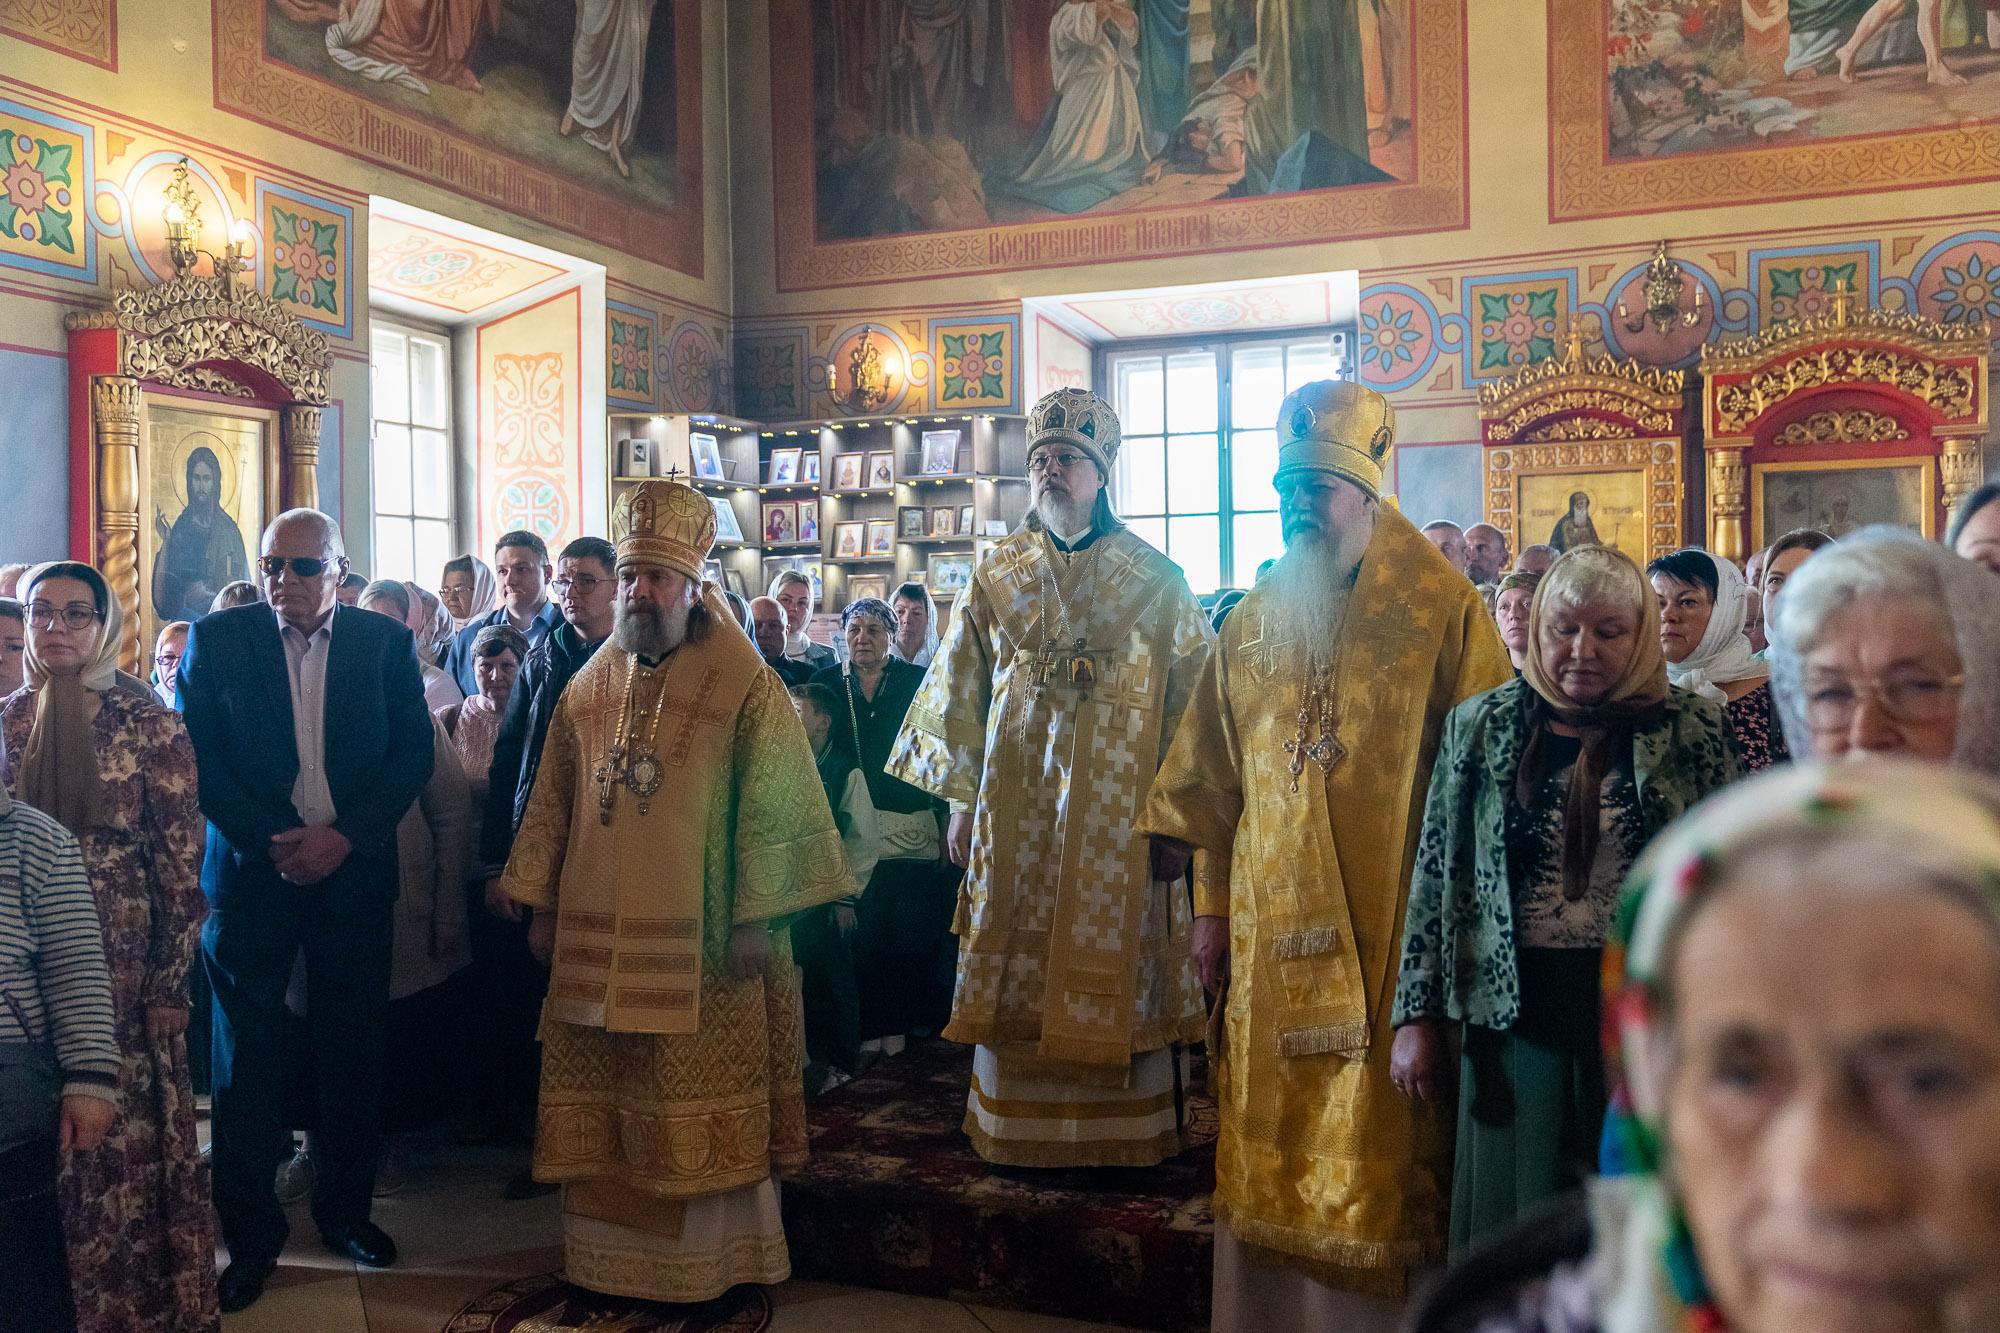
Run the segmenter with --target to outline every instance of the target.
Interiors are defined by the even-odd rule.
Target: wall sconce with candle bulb
[[[215,276],[221,280],[225,297],[235,298],[237,276],[249,270],[252,233],[247,222],[239,218],[231,224],[227,243],[220,254],[200,249],[200,240],[203,226],[188,167],[188,158],[179,159],[164,193],[165,203],[162,213],[169,257],[176,280],[186,277],[204,255],[209,258]]]
[[[893,350],[885,350],[872,343],[872,331],[864,327],[860,340],[849,355],[847,392],[842,393],[839,382],[839,369],[830,358],[826,366],[826,390],[837,406],[851,412],[874,412],[890,399],[893,380],[902,372]]]
[[[1693,303],[1690,309],[1682,309],[1683,290],[1686,273],[1682,266],[1668,257],[1666,240],[1657,243],[1654,254],[1645,271],[1642,293],[1646,308],[1641,317],[1633,318],[1621,298],[1616,311],[1628,334],[1639,334],[1649,321],[1657,335],[1664,337],[1678,324],[1691,327],[1700,320],[1704,307],[1703,288],[1699,281],[1695,282]]]

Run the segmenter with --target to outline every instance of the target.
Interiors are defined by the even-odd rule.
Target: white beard
[[[684,603],[672,608],[629,607],[622,601],[616,605],[612,642],[615,647],[644,658],[657,659],[678,648],[685,639],[691,603]]]
[[[1043,523],[1052,533],[1066,541],[1081,537],[1090,531],[1094,517],[1094,502],[1082,502],[1070,497],[1045,493],[1035,501],[1035,508]]]
[[[1323,531],[1306,531],[1294,535],[1282,556],[1258,586],[1309,657],[1323,665],[1329,663],[1345,616],[1352,578],[1372,536],[1372,522],[1330,536]]]

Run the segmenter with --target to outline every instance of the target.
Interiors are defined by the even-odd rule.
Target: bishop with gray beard
[[[1391,1007],[1383,1001],[1401,953],[1401,909],[1437,741],[1454,706],[1510,678],[1510,663],[1475,588],[1380,494],[1395,427],[1388,400],[1356,384],[1327,381],[1302,387],[1280,408],[1277,489],[1287,553],[1230,614],[1153,786],[1142,828],[1195,849],[1193,959],[1223,1015],[1213,1325],[1218,1331],[1300,1327],[1394,1329],[1410,1271],[1443,1257],[1451,1176],[1450,1118],[1405,1097],[1389,1079]]]
[[[1200,1036],[1204,1014],[1187,953],[1186,858],[1134,828],[1155,770],[1210,647],[1208,623],[1179,569],[1117,520],[1105,494],[1121,438],[1117,418],[1103,398],[1065,389],[1042,398],[1029,416],[1030,515],[981,559],[897,738],[888,772],[951,802],[948,854],[969,869],[959,972],[947,1037],[977,1047],[964,1125],[978,1153],[991,1162],[1024,1167],[1147,1166],[1179,1151],[1170,1046]]]

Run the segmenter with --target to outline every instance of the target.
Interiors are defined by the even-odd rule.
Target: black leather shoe
[[[392,1266],[397,1259],[397,1250],[393,1241],[382,1229],[365,1221],[322,1231],[322,1239],[330,1250],[363,1266],[380,1269]]]
[[[232,1261],[217,1280],[218,1305],[223,1313],[237,1313],[247,1308],[259,1299],[269,1278],[278,1266],[272,1261]]]

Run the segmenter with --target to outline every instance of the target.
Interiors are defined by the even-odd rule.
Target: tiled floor
[[[520,1160],[507,1154],[432,1144],[415,1156],[407,1189],[376,1204],[374,1216],[400,1246],[400,1262],[388,1271],[361,1270],[322,1249],[302,1203],[291,1208],[292,1242],[263,1298],[252,1309],[224,1319],[225,1333],[437,1333],[467,1301],[510,1280],[560,1268],[560,1216],[556,1197],[513,1203],[500,1199],[498,1189]],[[1104,1326],[923,1298],[815,1283],[793,1282],[773,1290],[776,1333],[866,1329],[870,1333],[1082,1333]]]

